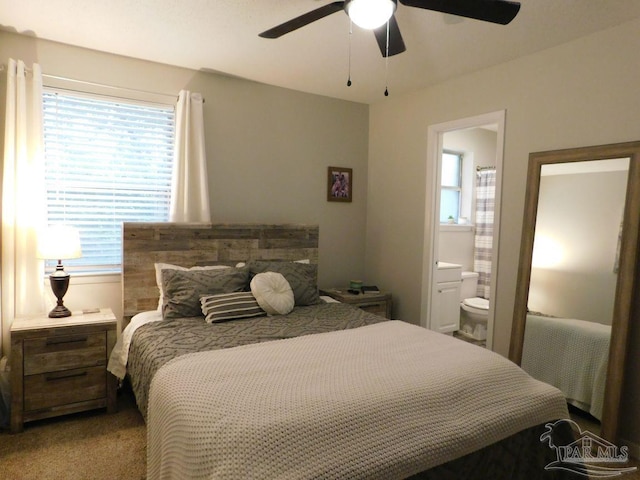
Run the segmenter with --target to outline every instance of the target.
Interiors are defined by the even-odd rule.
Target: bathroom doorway
[[[438,261],[462,265],[462,270],[466,272],[477,271],[479,279],[478,296],[487,299],[489,303],[486,326],[486,347],[492,350],[496,297],[497,257],[504,134],[505,110],[430,126],[428,130],[427,175],[427,199],[425,209],[425,243],[423,267],[423,286],[421,320],[423,327],[432,328],[432,306],[436,300],[437,291],[436,276]],[[478,193],[487,190],[475,185],[480,176],[492,176],[491,182],[496,184],[492,192],[494,199],[478,198]],[[446,181],[447,176],[460,181]],[[481,212],[488,205],[489,212]],[[443,170],[445,179],[443,184]]]

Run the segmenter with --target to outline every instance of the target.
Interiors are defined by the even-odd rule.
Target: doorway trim
[[[421,308],[420,323],[423,327],[430,328],[431,322],[430,311],[435,283],[435,275],[437,268],[439,245],[439,226],[441,159],[441,153],[443,149],[443,135],[448,132],[479,127],[491,124],[497,125],[496,153],[496,191],[494,217],[494,231],[492,245],[493,252],[491,265],[492,277],[490,289],[490,306],[488,314],[487,335],[486,347],[491,351],[493,347],[495,309],[497,294],[496,287],[497,283],[502,184],[502,175],[504,151],[504,138],[506,114],[506,109],[493,112],[432,125],[427,129],[426,182],[425,223],[423,256]]]

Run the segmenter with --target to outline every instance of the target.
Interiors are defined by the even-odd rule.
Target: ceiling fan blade
[[[274,39],[321,19],[336,12],[344,9],[344,1],[336,1],[302,15],[259,34],[260,37]]]
[[[520,8],[520,3],[506,0],[399,0],[401,4],[408,6],[437,11],[469,18],[505,25],[515,18]]]
[[[406,49],[399,27],[394,15],[392,15],[389,20],[389,48],[388,55],[391,56],[404,52]],[[376,39],[383,57],[387,57],[387,24],[385,23],[384,25],[373,30]]]

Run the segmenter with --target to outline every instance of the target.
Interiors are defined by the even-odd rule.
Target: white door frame
[[[486,347],[491,350],[493,346],[493,332],[497,294],[496,288],[497,282],[502,180],[502,171],[504,151],[504,138],[506,110],[498,111],[429,126],[427,131],[426,182],[426,190],[424,247],[422,277],[421,311],[420,322],[423,327],[430,328],[430,307],[435,286],[435,273],[437,268],[439,245],[439,218],[440,196],[441,156],[443,145],[443,134],[452,131],[472,128],[497,123],[496,165],[496,196],[495,200],[492,266],[492,277],[490,289],[490,306],[488,314],[487,337]]]

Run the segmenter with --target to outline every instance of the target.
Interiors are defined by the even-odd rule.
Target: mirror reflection
[[[588,430],[611,442],[616,442],[621,418],[621,408],[630,323],[634,307],[640,298],[636,280],[636,268],[640,254],[640,141],[530,153],[524,216],[509,358],[536,377],[557,386],[565,393],[572,411],[587,420]]]
[[[630,158],[593,161],[547,164],[541,166],[525,330],[521,367],[533,377],[556,386],[565,394],[568,403],[586,414],[588,419],[602,420],[608,359],[619,264],[620,245]]]

